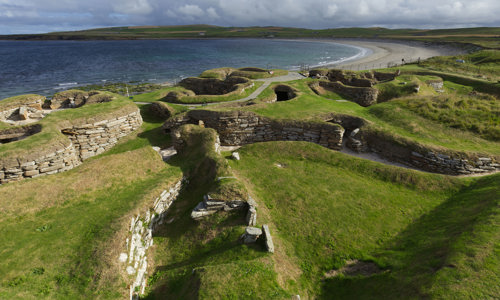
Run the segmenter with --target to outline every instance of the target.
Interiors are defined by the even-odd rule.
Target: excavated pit
[[[195,95],[224,95],[232,92],[237,90],[240,84],[250,85],[251,81],[247,78],[232,76],[224,80],[222,80],[211,78],[187,78],[178,83],[178,84],[186,89],[193,91]]]
[[[9,129],[0,130],[0,144],[4,144],[20,140],[40,132],[42,128],[42,126],[38,124],[35,125],[27,126],[26,126]]]

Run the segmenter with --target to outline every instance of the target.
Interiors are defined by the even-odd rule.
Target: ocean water
[[[159,83],[168,81],[176,82],[185,77],[196,76],[205,70],[220,67],[247,67],[278,68],[292,70],[300,69],[300,65],[317,66],[339,62],[365,55],[368,50],[355,47],[326,42],[314,42],[256,39],[218,39],[214,40],[143,40],[121,41],[0,41],[0,99],[22,94],[33,93],[51,96],[55,93],[62,90],[90,84],[101,84],[107,82],[146,82]]]

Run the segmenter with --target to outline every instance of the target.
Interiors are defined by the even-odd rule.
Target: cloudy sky
[[[225,26],[283,26],[313,28],[362,27],[381,26],[391,28],[443,28],[485,26],[500,26],[500,1],[496,0],[363,0],[189,0],[182,1],[170,0],[0,0],[0,34],[37,33],[115,26],[138,25],[160,25],[209,24]]]

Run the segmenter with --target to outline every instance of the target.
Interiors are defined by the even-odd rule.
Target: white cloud
[[[150,3],[146,0],[128,0],[126,1],[120,1],[114,5],[113,6],[114,10],[119,13],[133,15],[145,15],[149,14],[153,12],[153,8]]]
[[[196,17],[200,17],[204,15],[204,11],[197,5],[194,5],[188,4],[183,6],[178,9],[181,13],[187,16]]]
[[[326,18],[330,18],[334,16],[335,16],[338,11],[338,6],[335,4],[329,4],[326,9],[324,13],[324,17]]]
[[[226,26],[287,26],[313,28],[329,28],[358,26],[367,27],[372,26],[418,28],[431,28],[469,26],[500,26],[498,15],[500,8],[500,0],[477,0],[473,1],[457,0],[315,0],[314,2],[301,0],[118,0],[0,0],[0,12],[2,33],[7,33],[23,31],[28,32],[38,32],[52,28],[59,30],[63,27],[70,29],[110,26],[139,25],[178,25],[196,23],[203,23]]]
[[[177,14],[171,10],[170,9],[166,11],[165,14],[167,17],[172,18],[177,18]]]
[[[220,18],[215,9],[216,8],[210,7],[207,10],[207,15],[212,19],[218,19]]]

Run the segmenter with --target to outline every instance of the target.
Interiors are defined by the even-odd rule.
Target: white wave
[[[57,85],[62,86],[69,86],[76,85],[79,83],[75,82],[69,82],[65,83],[60,83]]]

